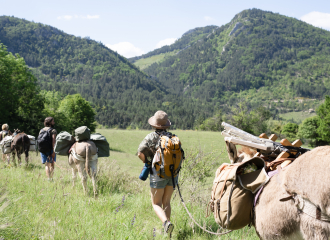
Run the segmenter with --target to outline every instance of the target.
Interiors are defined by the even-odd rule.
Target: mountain
[[[280,110],[304,110],[323,99],[325,95],[330,95],[330,79],[329,75],[330,61],[330,32],[310,25],[302,21],[278,14],[257,9],[251,9],[240,12],[229,23],[218,28],[214,28],[210,34],[193,43],[187,48],[174,55],[168,56],[160,62],[156,62],[144,69],[145,73],[155,77],[169,89],[178,94],[197,99],[203,99],[214,104],[230,105],[238,101],[247,100],[254,107],[262,105],[276,108]],[[172,49],[175,43],[167,48]]]
[[[173,44],[164,46],[158,49],[156,49],[146,54],[128,59],[131,63],[135,63],[135,65],[140,67],[141,70],[148,66],[150,62],[158,62],[164,59],[165,57],[170,56],[177,54],[186,49],[196,42],[201,41],[205,37],[211,34],[213,31],[219,27],[212,25],[211,26],[201,27],[189,30],[182,35],[182,37],[177,40]],[[157,55],[157,58],[152,58]]]
[[[0,16],[0,42],[6,46],[8,51],[23,57],[32,72],[37,78],[41,89],[58,91],[64,94],[80,93],[86,100],[90,101],[97,113],[96,119],[98,123],[107,126],[124,128],[131,127],[148,128],[147,119],[160,109],[169,110],[172,114],[171,119],[174,126],[185,129],[193,127],[196,118],[203,116],[210,116],[213,111],[210,104],[206,104],[202,101],[195,101],[172,94],[161,83],[150,78],[126,59],[108,48],[101,43],[90,39],[73,36],[53,27],[46,25],[8,16]],[[199,109],[203,106],[203,110]]]

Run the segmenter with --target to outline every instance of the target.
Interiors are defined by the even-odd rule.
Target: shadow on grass
[[[42,169],[45,167],[43,166],[32,163],[29,163],[28,166],[23,167],[25,168],[25,170],[31,171],[35,169]]]
[[[125,152],[123,151],[115,148],[111,148],[110,146],[110,151],[118,152],[123,153]]]

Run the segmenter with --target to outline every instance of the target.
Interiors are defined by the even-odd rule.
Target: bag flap
[[[93,135],[92,133],[90,139],[94,141],[107,141],[105,137],[99,133],[94,133]]]
[[[270,179],[265,170],[265,168],[261,168],[263,169],[260,169],[250,173],[239,175],[237,175],[239,181],[242,187],[252,192],[252,193],[256,193],[260,188],[266,184],[269,180]]]
[[[63,140],[72,141],[74,142],[75,140],[73,136],[69,133],[65,131],[61,131],[56,137],[56,140]]]
[[[265,162],[262,158],[258,157],[254,157],[240,164],[239,168],[241,168],[249,164],[254,163],[257,167],[257,169],[261,169],[266,167],[266,163]]]

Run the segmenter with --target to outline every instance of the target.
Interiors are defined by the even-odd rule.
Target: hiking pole
[[[179,184],[177,184],[177,186],[180,198],[181,198],[181,201],[187,213],[194,223],[201,229],[205,232],[207,232],[207,233],[220,236],[221,235],[225,235],[231,232],[233,231],[231,230],[230,230],[226,232],[222,233],[218,233],[212,232],[207,230],[197,223],[197,222],[193,217],[186,206],[181,194],[179,186]]]

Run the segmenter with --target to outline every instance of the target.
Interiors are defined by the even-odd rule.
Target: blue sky
[[[80,0],[58,0],[54,1],[38,0],[0,0],[0,15],[7,15],[21,18],[50,25],[62,30],[67,33],[83,37],[89,36],[93,40],[100,41],[126,57],[132,57],[146,53],[165,44],[171,44],[185,32],[193,28],[214,25],[220,26],[229,22],[236,14],[245,9],[256,8],[273,12],[303,20],[309,23],[330,31],[330,0],[279,0],[275,1],[271,0],[252,0],[248,1],[238,0],[205,0],[201,1],[193,0],[168,0],[164,1],[146,0],[130,0],[114,1],[96,0],[92,1]]]

